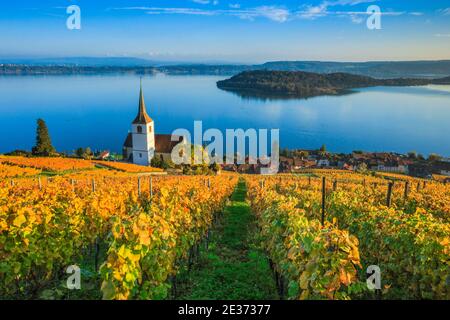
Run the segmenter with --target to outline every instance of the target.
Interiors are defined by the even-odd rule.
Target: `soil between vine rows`
[[[268,300],[279,299],[275,281],[269,265],[269,261],[263,250],[259,246],[258,234],[255,218],[245,200],[246,194],[246,185],[241,180],[231,198],[231,204],[226,207],[224,212],[216,225],[212,230],[208,247],[201,246],[199,257],[190,270],[183,270],[177,277],[177,291],[175,299],[180,300]]]

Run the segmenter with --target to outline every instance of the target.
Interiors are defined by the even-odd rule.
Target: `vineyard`
[[[418,179],[392,174],[366,175],[335,170],[319,170],[300,175],[281,175],[271,176],[224,174],[213,176],[162,176],[160,170],[121,163],[109,163],[70,159],[0,157],[0,299],[312,299],[450,299],[450,186],[439,181]],[[72,265],[81,266],[84,290],[67,290],[65,285],[67,277],[66,268]],[[382,288],[370,290],[366,283],[368,267],[375,265],[381,269]]]
[[[440,183],[428,183],[411,179],[405,181],[389,182],[376,177],[321,172],[320,178],[290,176],[263,178],[246,177],[252,208],[257,215],[265,246],[274,265],[282,292],[287,292],[287,298],[337,299],[366,298],[376,297],[366,288],[366,270],[369,265],[380,266],[383,286],[376,294],[386,299],[449,299],[450,263],[450,187]]]
[[[102,170],[102,176],[98,172],[93,179],[86,179],[86,173],[75,174],[44,179],[22,179],[12,183],[8,180],[0,181],[0,298],[66,298],[58,284],[65,278],[65,267],[75,264],[80,265],[98,288],[92,288],[92,295],[77,298],[132,299],[156,299],[166,297],[169,286],[168,282],[185,260],[189,259],[193,248],[203,241],[216,215],[221,212],[237,181],[235,176],[185,177],[118,176],[108,170]]]

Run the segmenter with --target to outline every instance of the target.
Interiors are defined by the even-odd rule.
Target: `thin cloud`
[[[199,4],[205,5],[210,3],[210,1],[208,0],[190,0],[193,2]]]
[[[363,23],[365,17],[372,14],[365,11],[342,11],[330,10],[330,8],[338,6],[342,7],[349,6],[353,6],[366,3],[367,4],[376,2],[379,0],[339,0],[335,1],[324,1],[318,5],[307,5],[303,7],[303,10],[296,11],[296,16],[302,19],[306,19],[313,20],[323,17],[334,16],[346,18],[349,18],[352,23],[359,24]],[[388,11],[384,12],[382,11],[379,15],[390,16],[398,16],[403,15],[408,12],[402,12]],[[416,12],[411,12],[410,15],[422,15],[422,13]]]
[[[334,1],[324,1],[318,5],[314,6],[312,5],[308,5],[304,6],[304,10],[300,11],[297,13],[300,18],[309,19],[314,19],[322,17],[329,15],[334,13],[327,10],[331,7],[340,6],[352,6],[364,3],[370,3],[378,1],[376,0],[338,0]]]
[[[115,10],[139,10],[146,11],[147,14],[176,14],[195,15],[210,16],[225,15],[238,17],[242,19],[253,20],[261,17],[278,22],[283,22],[287,21],[290,15],[289,10],[280,7],[272,6],[261,6],[256,8],[244,9],[216,10],[210,10],[194,8],[184,8],[154,7],[134,7],[112,8]]]
[[[233,16],[238,18],[252,21],[258,18],[265,18],[272,21],[283,23],[295,19],[314,19],[327,16],[345,17],[349,18],[351,22],[358,24],[362,23],[365,17],[371,14],[365,11],[333,11],[329,10],[330,7],[341,6],[353,6],[358,4],[375,2],[379,0],[339,0],[335,1],[324,1],[320,4],[316,6],[306,6],[303,10],[291,11],[286,8],[278,6],[262,6],[251,8],[241,9],[241,5],[237,3],[233,4],[229,4],[229,9],[211,9],[179,7],[133,7],[111,8],[115,10],[141,10],[150,15],[169,14],[207,16]],[[381,12],[381,15],[388,16],[398,16],[408,14],[408,12],[399,12]],[[204,0],[191,0],[199,3],[206,4],[206,2],[214,4],[216,1]],[[420,15],[423,13],[415,12],[410,12],[411,15]]]
[[[195,15],[212,16],[217,15],[217,12],[210,10],[205,10],[193,8],[169,8],[149,7],[151,8],[146,8],[145,10],[147,14],[178,14],[191,15]]]
[[[230,10],[227,12],[231,15],[236,16],[242,19],[254,20],[256,18],[260,17],[264,17],[270,20],[278,22],[285,22],[289,19],[290,11],[286,9],[273,6],[263,6],[255,8],[244,10]]]
[[[437,10],[437,12],[443,15],[450,15],[450,7],[448,8],[446,8]]]

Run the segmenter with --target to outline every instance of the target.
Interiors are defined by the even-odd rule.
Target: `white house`
[[[327,159],[319,159],[317,162],[317,166],[320,167],[329,167],[330,165],[330,161]]]
[[[153,120],[147,113],[141,82],[139,100],[138,114],[132,123],[132,130],[128,134],[123,146],[123,156],[124,160],[136,164],[146,166],[150,165],[151,161],[154,156],[159,156],[165,160],[170,160],[173,148],[180,143],[185,143],[183,137],[179,136],[174,136],[166,134],[155,134],[155,125]]]

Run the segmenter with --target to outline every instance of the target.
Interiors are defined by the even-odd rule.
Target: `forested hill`
[[[235,92],[246,95],[259,95],[283,97],[294,97],[305,98],[323,95],[338,95],[348,93],[351,89],[378,86],[415,86],[431,84],[450,84],[450,77],[435,79],[410,79],[406,78],[386,79],[377,79],[369,77],[345,73],[338,73],[324,74],[296,71],[262,71],[249,71],[243,72],[228,79],[217,82],[217,86],[222,89]]]
[[[252,70],[292,71],[301,71],[317,73],[348,73],[378,78],[398,78],[402,77],[415,78],[436,78],[448,76],[450,73],[450,60],[439,60],[435,61],[380,61],[358,62],[344,62],[310,61],[279,61],[267,62]]]

